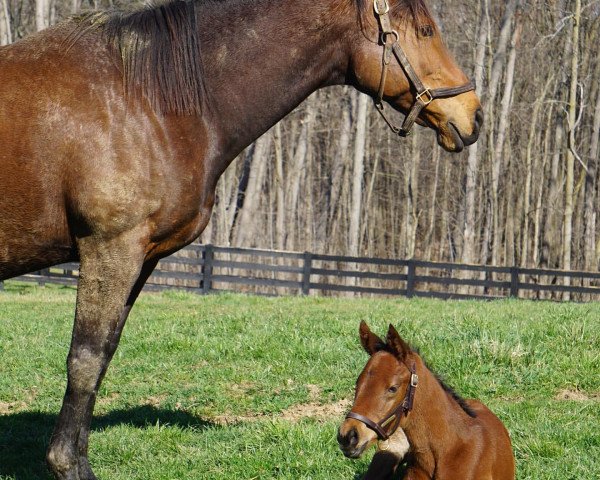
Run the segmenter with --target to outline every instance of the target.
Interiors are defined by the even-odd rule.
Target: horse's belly
[[[60,185],[47,177],[41,172],[42,168],[34,166],[31,158],[12,156],[7,157],[0,155],[0,279],[8,278],[70,260],[75,254],[69,232]]]

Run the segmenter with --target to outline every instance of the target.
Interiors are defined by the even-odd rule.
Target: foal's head
[[[338,440],[340,447],[345,455],[352,458],[357,458],[371,445],[378,440],[385,440],[404,424],[405,418],[410,412],[418,381],[415,368],[418,357],[398,334],[394,327],[390,325],[385,341],[372,333],[365,322],[361,322],[359,331],[361,344],[371,357],[357,380],[353,407],[338,432]]]
[[[431,90],[465,86],[470,83],[445,46],[435,22],[422,0],[354,0],[359,5],[361,29],[351,47],[351,82],[360,90],[374,97],[379,93],[382,76],[384,43],[387,36],[391,42],[396,40],[405,53],[416,75],[426,89]],[[446,98],[433,99],[427,94],[422,96],[424,107],[416,122],[437,131],[439,144],[448,151],[460,151],[477,140],[484,115],[477,95],[472,90],[464,93],[452,94]],[[417,100],[417,86],[408,77],[405,70],[395,56],[391,55],[386,79],[382,93],[385,101],[404,114],[408,113]],[[379,11],[389,8],[387,15],[392,33],[383,35]]]

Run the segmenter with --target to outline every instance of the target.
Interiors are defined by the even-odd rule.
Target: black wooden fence
[[[182,289],[203,294],[218,291],[234,291],[270,295],[341,295],[427,297],[446,299],[494,299],[506,297],[588,301],[600,300],[600,273],[512,267],[483,266],[408,260],[341,256],[223,247],[208,245],[190,245],[176,254],[161,261],[145,287],[149,290]],[[79,264],[69,263],[17,278],[16,280],[73,285],[77,282]]]

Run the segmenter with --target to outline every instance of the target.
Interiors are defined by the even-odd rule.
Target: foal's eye
[[[388,392],[393,394],[397,393],[398,389],[398,387],[396,386],[391,386],[388,390]]]
[[[420,37],[428,38],[433,37],[434,33],[434,31],[432,25],[420,25],[418,28]]]

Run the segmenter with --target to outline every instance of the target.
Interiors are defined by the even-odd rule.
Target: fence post
[[[519,268],[514,266],[510,269],[511,280],[510,278],[510,297],[518,298],[519,294]]]
[[[411,298],[414,296],[415,278],[415,273],[416,267],[415,263],[413,259],[409,259],[407,266],[408,267],[407,272],[407,283],[406,294],[407,298]]]
[[[310,288],[310,278],[312,266],[312,260],[313,254],[305,251],[303,259],[304,259],[303,271],[302,282],[302,295],[309,296]]]
[[[203,257],[203,266],[202,271],[203,277],[202,282],[202,286],[201,290],[203,294],[209,294],[211,289],[212,283],[212,275],[214,255],[214,247],[211,243],[204,246]]]
[[[38,280],[38,286],[43,287],[45,287],[46,283],[46,278],[45,278],[47,275],[48,269],[44,269],[37,272],[37,273],[40,277]]]

